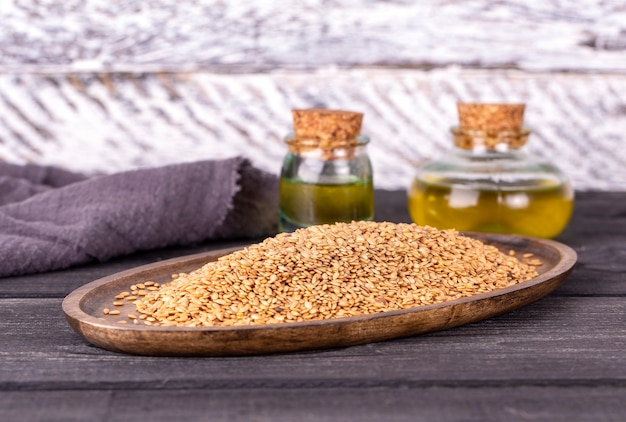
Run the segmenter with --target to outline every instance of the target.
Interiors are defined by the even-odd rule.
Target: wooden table
[[[517,420],[576,421],[626,421],[626,193],[580,192],[572,222],[558,240],[575,248],[580,256],[573,273],[561,287],[544,299],[511,313],[482,322],[417,337],[341,349],[268,356],[216,358],[170,358],[142,357],[112,353],[88,344],[68,326],[60,307],[67,293],[96,278],[154,261],[228,245],[223,243],[154,251],[58,272],[0,279],[0,421],[105,421],[128,420],[172,421],[199,420],[223,421],[242,420],[269,421],[510,421]],[[403,192],[377,192],[377,220],[408,221]]]

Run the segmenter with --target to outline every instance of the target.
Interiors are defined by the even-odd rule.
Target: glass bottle
[[[458,103],[460,126],[451,128],[455,148],[442,158],[430,162],[420,167],[408,192],[408,207],[412,219],[416,224],[433,226],[443,229],[452,228],[463,231],[507,233],[546,238],[554,238],[568,225],[573,210],[574,192],[566,176],[554,165],[544,160],[525,154],[522,150],[531,132],[522,126],[524,109],[524,104],[476,104]]]
[[[359,133],[363,114],[345,111],[316,109],[293,110],[294,126],[294,133],[285,138],[288,148],[282,167],[280,181],[280,190],[279,213],[281,231],[291,231],[312,225],[361,220],[372,220],[374,213],[374,195],[371,164],[366,148],[370,138]]]

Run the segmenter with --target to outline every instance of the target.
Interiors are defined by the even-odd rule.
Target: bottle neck
[[[362,135],[354,138],[344,139],[305,139],[297,138],[292,135],[288,135],[285,139],[291,154],[314,157],[324,160],[335,160],[350,159],[363,153],[367,144],[369,143],[369,137]]]
[[[454,126],[451,130],[455,147],[477,153],[498,152],[507,152],[518,149],[526,144],[530,131],[524,128],[503,130],[482,130],[468,129]]]

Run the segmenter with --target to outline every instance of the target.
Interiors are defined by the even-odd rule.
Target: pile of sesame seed
[[[173,275],[173,280],[133,301],[144,323],[157,325],[196,326],[226,326],[294,322],[345,317],[382,312],[438,303],[487,292],[525,281],[537,276],[535,268],[478,240],[464,236],[453,230],[439,230],[431,227],[406,224],[367,222],[354,222],[314,226],[288,233],[282,233],[208,263],[193,272]]]

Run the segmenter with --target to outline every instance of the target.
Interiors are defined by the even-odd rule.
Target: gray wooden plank
[[[410,338],[340,349],[266,356],[222,358],[164,358],[133,356],[109,352],[90,345],[72,331],[62,315],[60,299],[3,299],[0,309],[0,389],[76,389],[85,387],[103,389],[124,385],[128,388],[154,389],[211,388],[329,388],[364,387],[396,388],[402,385],[418,387],[489,385],[494,386],[531,385],[625,386],[626,369],[623,365],[626,347],[626,297],[550,297],[505,315],[462,327]]]
[[[334,388],[255,389],[251,388],[229,389],[200,389],[141,391],[133,389],[41,391],[20,391],[0,392],[0,410],[7,421],[45,422],[150,420],[156,422],[211,420],[215,422],[226,421],[270,421],[274,422],[313,421],[387,421],[391,422],[410,421],[516,421],[526,420],[559,422],[584,421],[622,421],[626,410],[626,387],[558,387],[544,386],[528,387],[416,388],[402,386],[397,388]]]
[[[73,290],[87,283],[106,276],[146,264],[172,258],[238,245],[246,246],[250,241],[238,241],[217,241],[204,244],[185,247],[178,247],[142,252],[109,260],[105,263],[95,262],[55,271],[44,273],[38,273],[22,276],[6,277],[0,278],[0,298],[10,298],[19,297],[26,298],[63,297]]]
[[[449,0],[433,0],[424,2],[356,0],[347,3],[316,0],[289,3],[289,8],[275,2],[258,2],[207,0],[175,0],[108,2],[95,0],[68,3],[62,0],[24,2],[5,0],[1,8],[3,29],[0,33],[0,72],[43,71],[173,71],[207,69],[268,71],[277,68],[316,68],[330,65],[396,67],[428,69],[450,65],[479,68],[514,68],[535,71],[547,70],[626,71],[622,53],[626,50],[626,14],[621,3],[583,0],[570,4],[555,0],[533,2],[477,0],[469,3]]]
[[[578,261],[570,278],[555,293],[559,295],[616,295],[623,294],[626,275],[626,193],[620,192],[601,194],[597,192],[579,193],[571,223],[563,233],[555,239],[574,248],[578,255]]]

